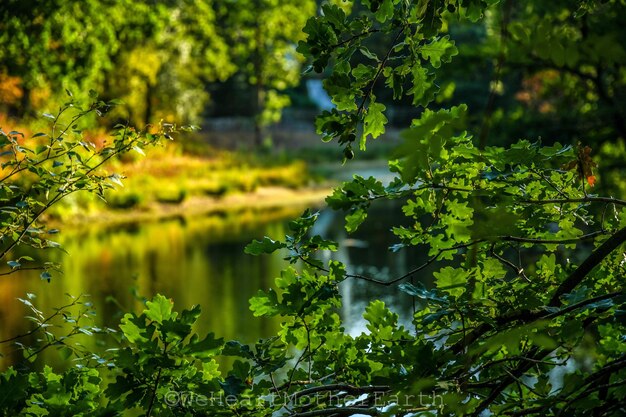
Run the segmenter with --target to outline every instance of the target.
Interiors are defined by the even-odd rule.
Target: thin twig
[[[380,393],[389,391],[390,387],[386,385],[372,386],[365,386],[361,387],[347,384],[336,383],[338,384],[331,384],[318,386],[305,389],[295,393],[289,398],[295,402],[299,398],[321,392],[333,391],[344,392],[352,394]]]
[[[493,244],[490,249],[490,254],[494,257],[499,261],[513,270],[517,275],[522,277],[525,280],[530,283],[531,281],[525,274],[523,268],[516,265],[502,257],[495,252],[494,247],[495,244]]]
[[[345,278],[353,278],[362,280],[385,286],[389,286],[401,281],[411,276],[427,267],[437,260],[443,253],[469,247],[475,245],[484,241],[484,239],[477,239],[479,240],[472,241],[465,244],[461,244],[448,248],[439,249],[437,253],[424,263],[401,276],[388,281],[384,281],[374,278],[357,274],[345,274]],[[330,272],[328,269],[315,264],[302,255],[298,255],[300,259],[307,264],[323,272]]]
[[[146,414],[146,417],[150,417],[151,415],[156,397],[157,391],[162,373],[163,368],[160,366],[158,370],[154,385]],[[168,343],[164,340],[163,355],[167,360],[167,351]]]
[[[330,46],[331,49],[336,49],[334,48],[340,47],[344,45],[362,37],[364,37],[370,34],[380,32],[380,29],[370,29],[366,31],[355,35],[354,35],[349,38]]]
[[[614,250],[623,244],[626,240],[626,226],[615,233],[607,240],[587,257],[580,266],[561,283],[551,298],[549,306],[557,306],[561,304],[560,298],[562,295],[570,292],[597,266]]]
[[[5,249],[0,254],[0,259],[3,259],[5,255],[17,245],[25,235],[33,224],[37,221],[42,214],[59,201],[78,190],[72,190],[66,191],[84,178],[88,176],[107,162],[113,157],[127,150],[131,149],[135,141],[131,141],[126,145],[119,148],[110,153],[94,166],[90,168],[80,177],[69,182],[36,214],[27,223],[16,239]],[[126,127],[122,136],[122,141],[126,138],[127,132],[127,127]]]
[[[379,410],[375,408],[347,407],[337,407],[335,408],[331,408],[315,410],[299,413],[289,415],[289,417],[305,417],[326,416],[330,415],[343,416],[350,416],[356,414],[361,414],[371,416],[377,416],[381,414]]]
[[[391,43],[392,44],[381,62],[377,71],[374,77],[370,83],[368,88],[357,110],[357,117],[363,112],[365,105],[367,101],[371,96],[375,85],[378,79],[382,73],[391,54],[391,53],[395,47],[396,42],[404,31],[406,27],[402,26],[394,38]]]
[[[0,276],[3,276],[10,275],[19,271],[36,270],[44,270],[48,269],[44,266],[40,266],[36,267],[23,267],[25,268],[19,267],[6,272],[0,273]]]
[[[619,206],[626,206],[626,201],[618,199],[611,197],[599,197],[587,196],[582,198],[551,199],[541,200],[521,200],[520,203],[533,204],[555,204],[578,203],[593,203],[598,202],[615,204]]]
[[[38,324],[35,328],[28,332],[23,334],[17,335],[7,339],[0,341],[0,345],[1,344],[7,343],[18,339],[26,337],[31,335],[37,331],[41,328],[48,322],[54,318],[59,315],[65,310],[76,305],[82,296],[83,295],[79,295],[73,302],[57,308],[57,311]]]
[[[542,244],[563,244],[576,243],[584,240],[591,239],[601,235],[607,234],[607,232],[602,230],[591,232],[592,233],[585,234],[575,238],[563,239],[547,239],[529,238],[513,236],[498,236],[494,238],[497,240],[525,243]]]

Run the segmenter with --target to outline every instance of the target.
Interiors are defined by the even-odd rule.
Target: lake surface
[[[76,230],[62,230],[57,239],[68,253],[55,250],[37,254],[40,259],[59,262],[63,273],[54,275],[51,284],[41,280],[37,271],[25,271],[0,279],[0,340],[29,331],[33,325],[23,317],[31,313],[17,298],[24,298],[28,292],[35,294],[34,304],[47,315],[69,300],[65,293],[75,295],[88,294],[97,311],[97,325],[116,328],[123,313],[133,309],[140,312],[142,306],[140,298],[161,293],[174,300],[176,311],[199,303],[203,310],[197,330],[200,334],[213,332],[220,337],[251,342],[274,333],[280,324],[280,318],[269,320],[252,317],[247,300],[260,289],[268,289],[286,264],[281,253],[256,257],[244,254],[244,246],[255,238],[259,239],[266,235],[279,240],[288,232],[287,222],[299,215],[304,207],[261,211],[252,210],[190,218],[185,218],[113,228],[86,227]],[[386,249],[396,241],[388,230],[401,214],[399,204],[383,203],[373,208],[368,220],[356,234],[347,236],[343,228],[343,214],[325,210],[321,214],[315,232],[340,242],[342,249],[334,254],[319,254],[327,258],[331,256],[346,263],[350,272],[369,274],[379,279],[400,276],[410,268],[423,263],[421,254],[408,252],[392,253]],[[340,286],[345,303],[341,312],[348,332],[357,334],[365,329],[361,316],[369,300],[376,298],[384,300],[407,321],[413,308],[411,299],[399,292],[396,286],[383,287],[349,279]],[[9,344],[1,344],[0,369],[14,363],[21,353]],[[50,364],[60,363],[60,354],[49,348],[39,360]],[[88,346],[96,343],[94,338],[79,339]]]

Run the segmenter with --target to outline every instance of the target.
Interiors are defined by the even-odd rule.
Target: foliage
[[[58,308],[54,313],[46,317],[35,305],[35,295],[29,293],[26,298],[20,300],[31,312],[29,319],[35,324],[31,331],[0,342],[5,343],[13,342],[22,352],[26,363],[34,362],[43,351],[50,348],[56,348],[66,359],[73,358],[79,362],[79,366],[74,367],[61,374],[57,373],[47,364],[41,372],[25,372],[21,369],[10,368],[0,375],[0,409],[3,415],[27,415],[31,416],[54,415],[84,415],[89,412],[96,412],[100,406],[100,386],[102,381],[98,367],[114,366],[76,341],[78,335],[91,338],[96,334],[110,334],[116,331],[109,328],[102,329],[93,325],[94,309],[91,303],[83,296],[70,298],[70,302]],[[29,343],[29,338],[36,337],[37,343]],[[103,409],[100,414],[104,415],[107,411]]]
[[[9,0],[0,5],[0,90],[6,93],[0,99],[0,105],[8,112],[22,117],[43,109],[57,106],[64,98],[56,93],[66,88],[80,93],[93,89],[105,98],[121,98],[125,104],[124,112],[114,114],[119,117],[129,117],[134,125],[153,123],[163,118],[181,123],[199,123],[211,98],[207,88],[213,84],[221,84],[230,79],[244,78],[245,92],[253,94],[254,100],[244,99],[255,115],[258,126],[263,127],[279,121],[281,109],[290,103],[285,90],[298,84],[302,57],[295,53],[295,46],[302,37],[301,29],[307,19],[315,10],[315,2],[278,2],[265,0],[217,2],[210,0],[188,0],[163,2],[116,0],[105,3],[93,0],[76,3],[54,0],[39,1]]]
[[[78,3],[54,0],[38,1],[9,0],[0,6],[0,57],[2,61],[0,72],[3,78],[16,79],[20,82],[20,100],[15,99],[7,102],[9,109],[20,115],[27,115],[33,110],[55,107],[65,99],[54,94],[66,88],[78,92],[87,92],[91,88],[96,90],[103,96],[124,98],[128,105],[124,118],[129,114],[136,125],[151,123],[162,118],[188,123],[198,118],[208,97],[204,90],[204,83],[226,78],[235,70],[227,55],[226,44],[216,32],[215,17],[210,0],[187,0],[179,2],[161,2],[117,0],[105,3],[91,0]],[[86,94],[77,98],[86,99]]]
[[[200,0],[189,0],[167,4],[160,4],[155,8],[151,2],[132,2],[131,6],[138,13],[132,20],[143,21],[142,30],[131,44],[124,47],[117,58],[117,66],[114,72],[108,74],[110,88],[106,94],[123,99],[134,123],[138,125],[150,123],[162,118],[187,123],[198,123],[210,98],[205,87],[207,83],[224,80],[234,72],[235,68],[228,54],[228,49],[224,39],[219,35],[212,1]],[[123,31],[138,30],[134,27],[122,26]],[[133,22],[123,22],[127,26]]]
[[[375,99],[374,88],[379,79],[392,89],[395,99],[407,95],[413,96],[413,105],[426,106],[433,98],[438,89],[434,81],[433,70],[450,61],[458,52],[453,40],[448,36],[434,36],[443,25],[443,14],[447,10],[445,2],[433,5],[432,11],[425,1],[415,5],[393,1],[365,3],[368,13],[351,20],[340,7],[329,3],[323,6],[323,15],[309,20],[304,29],[308,36],[307,40],[300,43],[299,51],[312,57],[312,70],[320,73],[334,60],[330,75],[323,83],[337,108],[323,113],[316,122],[318,132],[327,140],[337,139],[344,148],[345,159],[352,159],[354,145],[358,142],[360,150],[365,150],[367,139],[375,139],[384,133],[387,119],[384,113],[387,107]],[[387,51],[381,56],[369,50],[363,43],[370,36],[391,36],[392,43]],[[467,2],[469,4],[458,13],[465,15],[482,3],[478,2]],[[367,64],[360,63],[361,57],[367,58]],[[451,8],[455,7],[452,1]]]
[[[119,125],[114,128],[111,142],[106,142],[98,146],[83,136],[80,124],[83,119],[92,114],[103,115],[116,103],[97,100],[97,96],[93,93],[93,102],[84,108],[79,101],[71,100],[62,107],[56,115],[43,114],[50,121],[51,127],[49,133],[37,133],[26,139],[22,133],[14,131],[8,132],[0,131],[0,144],[2,163],[2,172],[0,180],[0,199],[2,206],[0,217],[2,226],[0,238],[0,259],[4,260],[10,269],[2,274],[7,275],[22,269],[42,269],[41,278],[49,281],[55,266],[51,264],[37,265],[35,260],[28,256],[17,257],[14,249],[20,246],[29,246],[36,249],[58,248],[59,244],[50,238],[59,230],[46,228],[41,219],[49,209],[65,198],[79,191],[86,191],[104,199],[105,190],[121,184],[122,176],[116,173],[108,173],[104,166],[110,160],[122,154],[134,151],[143,154],[143,148],[157,143],[174,132],[174,125],[163,124],[157,131],[151,132],[146,130],[138,131],[128,126]]]
[[[220,3],[219,12],[222,19],[225,38],[229,40],[231,57],[237,65],[239,75],[243,77],[254,92],[251,98],[255,120],[257,146],[263,139],[262,129],[280,120],[282,109],[289,105],[289,99],[283,92],[299,83],[302,57],[296,53],[295,46],[302,37],[301,29],[309,16],[313,15],[315,10],[315,2],[311,0],[302,1],[294,0],[285,1],[265,0],[231,0]]]
[[[346,211],[346,229],[352,233],[365,219],[371,202],[381,199],[401,199],[404,215],[412,219],[412,226],[393,228],[400,242],[393,249],[416,245],[428,253],[429,261],[390,281],[347,273],[333,260],[327,266],[314,256],[317,249],[335,249],[334,242],[315,242],[306,233],[316,217],[306,212],[283,243],[266,238],[248,246],[249,253],[262,253],[287,248],[290,262],[300,260],[310,267],[295,276],[287,270],[276,283],[280,292],[266,291],[250,302],[257,315],[284,315],[288,319],[282,337],[303,350],[302,358],[310,364],[299,369],[307,385],[301,392],[333,392],[350,383],[351,391],[366,395],[372,383],[385,386],[387,414],[448,415],[480,415],[484,410],[496,415],[561,414],[622,415],[625,358],[622,349],[611,341],[623,339],[625,331],[621,314],[626,298],[620,279],[624,254],[619,249],[626,239],[624,200],[589,194],[596,181],[590,147],[562,145],[543,146],[539,141],[523,140],[509,147],[476,147],[465,128],[466,107],[462,105],[447,109],[423,111],[406,132],[390,168],[398,177],[387,186],[373,178],[356,177],[339,188],[326,200],[332,208]],[[379,78],[399,96],[412,95],[415,104],[429,104],[437,87],[412,74],[421,73],[432,79],[434,70],[456,53],[452,39],[441,33],[451,15],[477,20],[486,6],[480,2],[440,2],[427,11],[426,3],[412,4],[390,1],[365,3],[372,15],[350,19],[338,8],[326,4],[323,15],[309,20],[305,28],[308,38],[299,48],[310,55],[316,72],[333,63],[331,75],[324,83],[337,108],[318,117],[318,132],[343,144],[345,159],[351,159],[357,136],[363,150],[368,138],[382,134],[385,122],[384,107],[372,93]],[[362,279],[380,285],[396,285],[419,302],[410,331],[397,324],[397,317],[376,300],[366,310],[369,334],[349,339],[327,313],[306,318],[299,327],[297,321],[316,300],[326,310],[339,300],[322,286],[337,279]],[[382,33],[394,39],[383,57],[362,49],[364,39]],[[428,266],[435,267],[435,288],[425,288],[412,280]],[[328,401],[306,415],[355,412]],[[361,403],[360,414],[386,413],[375,405],[376,395],[371,393]],[[354,54],[362,54],[374,63],[351,65]],[[348,362],[355,351],[360,373]],[[367,348],[364,357],[360,349],[351,350],[351,343]],[[404,405],[401,397],[414,399]],[[562,380],[553,376],[563,371]]]
[[[625,109],[619,103],[624,95],[626,86],[622,77],[626,64],[625,37],[620,18],[625,11],[623,3],[618,1],[596,2],[575,2],[557,1],[548,5],[542,2],[523,5],[513,2],[505,3],[500,14],[503,22],[494,21],[495,32],[491,41],[491,51],[502,50],[500,77],[508,84],[513,84],[512,78],[522,79],[519,91],[516,95],[517,103],[500,104],[509,111],[494,119],[494,130],[504,125],[515,135],[533,128],[531,121],[535,117],[535,125],[546,126],[538,133],[564,140],[584,140],[593,146],[603,142],[626,138],[626,120]]]
[[[580,140],[599,153],[601,144],[610,145],[625,138],[625,109],[620,103],[625,94],[623,77],[626,60],[623,46],[626,41],[621,18],[625,11],[623,3],[618,1],[532,1],[520,2],[506,0],[486,10],[480,24],[459,20],[453,14],[446,19],[448,30],[460,51],[453,65],[442,66],[438,73],[441,89],[436,106],[445,103],[451,105],[468,104],[468,125],[481,145],[509,145],[519,138],[540,136],[547,145],[557,142],[575,145]],[[607,175],[623,175],[619,167],[622,155],[605,153],[605,163],[599,168]],[[402,99],[402,105],[408,104],[408,99]]]
[[[626,239],[626,201],[587,194],[585,177],[559,168],[577,158],[575,150],[567,146],[544,147],[524,140],[509,148],[490,147],[480,152],[463,133],[438,142],[421,126],[449,126],[449,114],[463,112],[463,108],[426,113],[405,134],[406,146],[416,150],[390,163],[398,178],[387,187],[375,179],[358,177],[337,189],[327,200],[331,207],[347,211],[346,229],[353,231],[365,218],[368,206],[377,199],[404,199],[403,214],[415,221],[412,226],[393,229],[401,242],[393,249],[415,245],[427,252],[430,259],[402,276],[387,280],[348,273],[335,260],[325,265],[315,256],[317,249],[334,250],[336,245],[305,234],[317,216],[307,213],[292,225],[293,232],[284,243],[266,238],[248,246],[248,252],[257,254],[287,247],[290,261],[301,260],[324,276],[313,276],[306,270],[295,276],[288,270],[275,282],[282,297],[271,289],[250,301],[255,315],[286,315],[285,338],[306,351],[302,356],[313,364],[308,376],[306,366],[300,371],[308,389],[332,390],[335,384],[351,384],[357,393],[366,394],[371,384],[383,384],[385,401],[374,404],[377,395],[371,393],[364,414],[375,413],[373,405],[394,404],[390,416],[421,410],[421,415],[478,415],[485,409],[497,415],[559,414],[587,415],[592,408],[603,415],[620,415],[626,363],[622,348],[611,341],[623,338],[625,324],[621,315],[626,298],[620,279],[624,254],[619,249]],[[369,332],[354,339],[344,335],[338,322],[329,330],[327,321],[334,321],[325,311],[340,299],[329,289],[323,290],[328,279],[331,284],[344,279],[358,279],[381,285],[392,285],[414,297],[418,305],[409,330],[398,324],[398,318],[379,301],[372,301],[365,314]],[[435,288],[426,288],[412,280],[428,266],[435,266]],[[321,304],[321,312],[296,324],[303,311],[303,306]],[[347,359],[351,351],[357,355],[358,373]],[[343,411],[327,400],[320,409]],[[552,375],[560,369],[564,374],[562,381]],[[352,343],[368,350],[351,349]],[[306,333],[297,330],[305,325]]]
[[[438,92],[434,74],[458,53],[453,39],[445,31],[451,17],[476,21],[492,12],[496,0],[458,0],[404,2],[399,0],[365,0],[362,8],[349,14],[334,4],[324,4],[321,15],[310,19],[304,28],[308,38],[298,46],[311,60],[314,71],[330,71],[325,85],[337,107],[319,117],[316,126],[325,139],[339,139],[346,159],[352,159],[357,138],[361,148],[385,131],[385,106],[374,96],[374,87],[380,80],[399,98],[408,96],[422,110],[402,136],[403,142],[388,164],[396,179],[389,183],[357,176],[337,188],[327,200],[330,208],[346,211],[346,231],[353,232],[366,220],[369,207],[377,200],[399,200],[410,225],[392,229],[399,242],[391,250],[414,246],[428,255],[428,260],[401,276],[389,279],[352,273],[341,263],[321,255],[338,249],[336,243],[311,234],[318,215],[309,211],[289,224],[290,232],[283,241],[265,237],[248,245],[245,252],[256,255],[282,250],[290,264],[276,279],[274,288],[262,290],[249,301],[254,316],[282,317],[283,323],[277,335],[250,345],[192,334],[200,310],[196,306],[177,315],[166,297],[156,295],[140,314],[128,314],[121,320],[120,348],[112,353],[113,369],[69,379],[75,398],[53,384],[68,377],[34,371],[29,378],[36,401],[42,396],[56,403],[93,410],[93,386],[110,371],[116,376],[101,393],[107,405],[97,409],[112,415],[129,410],[147,415],[282,415],[304,417],[353,414],[439,416],[526,415],[623,416],[626,360],[624,348],[626,294],[623,284],[626,231],[626,200],[591,193],[596,185],[610,180],[592,171],[598,163],[591,147],[555,143],[546,146],[537,138],[523,139],[508,147],[486,146],[467,131],[465,104],[445,109],[426,108]],[[342,303],[338,287],[344,280],[364,280],[374,285],[393,286],[415,298],[415,312],[407,325],[380,300],[372,300],[364,314],[368,330],[356,336],[347,335],[337,312]],[[369,36],[393,40],[382,57],[362,46]],[[21,412],[34,401],[15,395],[3,398]],[[416,281],[428,268],[435,268],[432,288]],[[237,358],[225,373],[218,367],[217,355]],[[352,65],[356,54],[367,58],[369,63]],[[5,382],[18,375],[11,369],[1,376]],[[582,7],[599,7],[600,2],[584,1]],[[76,375],[73,368],[63,375]]]
[[[9,103],[20,109],[23,114],[30,112],[34,107],[39,110],[46,101],[58,102],[66,97],[48,97],[54,92],[62,93],[65,88],[86,93],[90,89],[85,86],[93,86],[103,81],[103,75],[112,67],[112,56],[119,47],[119,41],[116,37],[115,26],[120,16],[114,10],[112,15],[108,15],[107,8],[101,1],[86,1],[79,4],[53,0],[39,1],[20,1],[8,0],[0,6],[1,21],[0,26],[0,57],[2,62],[0,72],[9,76],[17,77],[20,83],[20,102]]]

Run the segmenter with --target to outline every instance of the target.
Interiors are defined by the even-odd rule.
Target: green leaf
[[[160,328],[161,335],[169,341],[173,339],[183,339],[187,337],[191,332],[191,327],[189,324],[183,323],[179,320],[171,319],[169,320],[164,320]]]
[[[507,27],[508,31],[512,34],[513,39],[522,43],[525,44],[529,43],[530,37],[530,29],[526,27],[520,22],[511,22]]]
[[[445,36],[434,40],[431,43],[424,45],[420,48],[420,52],[423,58],[430,61],[431,65],[435,68],[439,68],[442,62],[446,63],[451,61],[452,57],[458,54],[458,50],[455,45],[454,41],[450,41],[450,35]]]
[[[363,46],[362,45],[359,49],[360,52],[366,57],[377,62],[379,62],[380,61],[377,55],[371,52],[367,47]],[[376,71],[371,67],[370,67],[362,66],[368,69],[367,70],[368,74],[374,73]],[[361,64],[360,63],[359,67],[363,65]],[[356,76],[358,75],[355,75],[353,70],[353,74]]]
[[[125,337],[132,343],[145,342],[148,340],[143,334],[145,327],[145,322],[141,319],[132,314],[128,313],[124,315],[121,321],[120,328]]]
[[[213,358],[209,361],[202,361],[202,374],[203,380],[208,381],[215,379],[220,377],[221,373],[219,369],[219,365]]]
[[[346,16],[344,12],[341,8],[334,4],[327,3],[322,6],[323,15],[328,23],[329,23],[337,29],[342,29],[345,25]]]
[[[346,222],[345,227],[347,232],[351,233],[355,232],[367,217],[367,212],[362,208],[358,208],[351,213],[345,216],[345,220]]]
[[[365,143],[368,137],[376,138],[385,132],[385,126],[388,121],[383,112],[387,109],[384,105],[380,103],[372,102],[369,107],[365,115],[364,120],[363,134],[360,145],[361,150],[365,150]]]
[[[261,241],[255,240],[249,244],[245,247],[244,252],[251,255],[269,254],[279,249],[286,247],[286,245],[279,241],[275,241],[267,236]]]
[[[224,347],[221,353],[225,356],[238,356],[243,357],[251,360],[254,356],[250,348],[250,346],[242,344],[240,341],[232,340],[225,343]]]
[[[355,103],[355,99],[357,92],[350,76],[351,70],[349,64],[345,63],[347,68],[343,70],[339,68],[336,68],[332,75],[323,82],[324,89],[325,89],[331,98],[331,101],[335,104],[338,111],[352,111],[357,109],[357,104]]]
[[[237,377],[242,380],[246,380],[250,374],[251,367],[249,362],[239,361],[241,360],[236,360],[233,364],[231,374]]]
[[[123,177],[118,174],[113,174],[108,177],[108,178],[111,182],[122,187],[124,186],[121,180],[122,178]]]
[[[201,308],[199,305],[195,305],[189,310],[186,309],[182,311],[180,318],[180,322],[184,324],[191,325],[193,325],[197,320],[201,313]]]
[[[434,75],[429,73],[426,68],[415,65],[411,71],[412,79],[412,86],[406,93],[413,96],[413,105],[418,106],[427,106],[435,97],[436,92],[439,90],[434,81],[435,79]]]
[[[433,274],[436,279],[436,284],[439,289],[455,297],[459,296],[465,292],[467,281],[471,272],[460,268],[445,267]]]
[[[375,14],[377,20],[382,23],[392,18],[394,14],[394,0],[383,0],[378,10]]]
[[[147,308],[144,312],[147,318],[153,321],[160,323],[171,318],[176,317],[177,314],[172,312],[173,305],[173,301],[167,298],[160,294],[157,294],[152,301],[148,301],[146,304]]]
[[[184,352],[198,358],[206,358],[215,355],[220,351],[224,344],[223,339],[221,338],[215,338],[214,333],[209,333],[205,338],[199,341],[198,342],[197,337],[193,337],[191,342],[184,348]]]
[[[245,383],[239,378],[233,375],[229,375],[224,381],[219,383],[227,396],[236,396],[243,392],[247,387]]]
[[[398,319],[398,315],[392,312],[388,309],[383,301],[379,300],[376,300],[371,302],[366,308],[363,318],[369,323],[367,326],[370,331],[385,329],[387,330],[396,326]]]
[[[410,129],[402,132],[401,137],[404,141],[394,152],[394,157],[403,158],[394,164],[393,169],[401,174],[402,180],[410,184],[419,179],[425,179],[430,173],[430,164],[445,164],[449,158],[448,148],[456,142],[464,142],[471,146],[470,138],[465,136],[454,137],[454,133],[464,125],[464,116],[468,106],[462,105],[453,107],[448,110],[442,109],[435,112],[428,109],[424,111],[419,119],[414,120]]]
[[[259,290],[256,296],[252,297],[249,301],[250,305],[250,309],[256,317],[263,316],[273,316],[279,313],[277,294],[273,289],[269,289],[267,293]]]

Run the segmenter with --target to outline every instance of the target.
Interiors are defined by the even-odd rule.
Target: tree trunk
[[[263,58],[263,50],[262,21],[260,17],[262,13],[260,0],[256,0],[254,4],[255,4],[257,19],[255,27],[254,71],[255,81],[255,97],[254,120],[255,126],[254,145],[257,147],[261,147],[263,140],[264,128],[262,120],[262,114],[264,110],[264,104],[265,96],[262,62]]]
[[[145,111],[143,119],[145,125],[149,125],[153,115],[153,101],[154,87],[147,78],[146,80],[146,84],[145,107]]]
[[[22,87],[23,93],[20,101],[19,108],[16,109],[16,114],[18,118],[23,118],[31,114],[32,109],[31,94],[31,89],[25,85]]]

